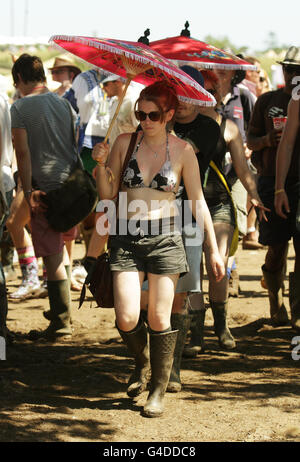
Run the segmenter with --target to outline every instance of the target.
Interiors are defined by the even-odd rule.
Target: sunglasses
[[[284,71],[285,71],[290,74],[295,73],[300,75],[300,65],[284,65],[283,67]]]
[[[63,69],[55,69],[51,70],[51,74],[61,74],[69,71],[67,70],[69,69],[65,69],[65,68]]]
[[[148,113],[140,110],[139,111],[135,111],[135,115],[137,120],[141,121],[145,121],[147,117],[148,116],[151,121],[155,122],[160,120],[161,118],[161,113],[158,111],[152,111]]]

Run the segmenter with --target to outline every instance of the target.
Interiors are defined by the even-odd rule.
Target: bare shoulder
[[[188,155],[193,156],[195,156],[194,150],[190,143],[176,136],[176,135],[171,134],[170,133],[169,138],[170,149],[175,153],[178,158],[185,157]]]
[[[229,142],[235,139],[239,136],[240,133],[238,127],[232,120],[228,119],[226,119],[226,124],[225,129],[224,136],[227,142]]]
[[[118,152],[121,158],[125,158],[131,139],[133,133],[123,133],[118,136],[115,141],[112,147],[112,151],[117,152]],[[141,136],[138,132],[138,140],[140,136]]]
[[[114,147],[117,146],[119,150],[120,149],[123,149],[121,148],[127,149],[129,145],[131,139],[132,133],[122,133],[124,134],[120,134],[116,139],[114,143]]]

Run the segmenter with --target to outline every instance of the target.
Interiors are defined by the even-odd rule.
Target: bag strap
[[[236,225],[237,227],[237,214],[235,205],[233,200],[231,191],[230,191],[229,187],[225,178],[214,162],[215,161],[210,161],[210,166],[216,173],[220,179],[226,189],[229,196],[233,205],[235,217]]]
[[[66,104],[70,113],[71,121],[71,125],[73,136],[74,146],[76,147],[77,159],[82,167],[83,167],[82,161],[79,153],[77,140],[76,139],[76,134],[73,117],[72,107],[68,100],[65,98],[61,98]]]
[[[122,171],[120,176],[119,189],[120,190],[122,184],[125,171],[129,161],[132,154],[137,140],[138,134],[138,132],[134,132],[131,136],[130,142],[123,165]]]
[[[133,132],[135,133],[132,133],[130,141],[121,172],[119,184],[116,201],[116,208],[118,207],[119,193],[120,190],[122,185],[124,175],[129,161],[132,154],[137,140],[138,134],[138,132]]]

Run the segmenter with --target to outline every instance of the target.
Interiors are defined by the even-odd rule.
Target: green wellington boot
[[[227,325],[227,315],[228,301],[222,302],[215,302],[210,300],[210,306],[211,306],[214,319],[214,326],[215,332],[219,339],[219,343],[220,347],[229,350],[236,348],[236,343]]]
[[[173,330],[178,330],[177,338],[176,343],[174,354],[174,358],[169,381],[167,388],[167,392],[177,393],[181,391],[182,386],[180,378],[180,372],[182,355],[185,342],[190,323],[190,316],[187,314],[176,313],[171,315],[171,325]]]
[[[289,275],[289,297],[291,313],[291,319],[292,327],[298,332],[300,332],[300,272],[290,272]]]
[[[285,268],[279,271],[273,272],[267,271],[264,264],[262,267],[263,276],[267,286],[270,306],[270,314],[272,323],[276,326],[285,325],[289,322],[288,314],[283,300],[283,282],[285,274]]]
[[[65,265],[65,268],[67,276],[69,283],[69,287],[71,290],[71,269],[69,265]],[[44,312],[43,310],[43,315],[47,320],[51,320],[51,310],[45,310]],[[70,317],[70,321],[71,325],[73,324],[71,316]]]
[[[54,340],[60,337],[68,337],[72,335],[72,330],[70,320],[71,305],[69,279],[64,280],[54,281],[47,281],[50,309],[47,313],[47,317],[50,321],[49,327],[42,331],[33,330],[29,332],[29,339],[36,340],[43,338],[50,340]]]
[[[138,324],[137,328],[133,331],[125,332],[118,329],[120,335],[127,347],[129,351],[133,356],[135,360],[135,370],[129,378],[127,392],[128,396],[135,397],[141,394],[147,387],[151,372],[150,369],[149,350],[148,343],[148,333],[145,325],[143,322]]]
[[[169,380],[174,357],[174,353],[178,331],[168,331],[170,332],[155,334],[150,334],[150,352],[151,374],[150,390],[147,401],[142,412],[145,417],[158,417],[162,415],[164,410],[163,401],[166,390]]]

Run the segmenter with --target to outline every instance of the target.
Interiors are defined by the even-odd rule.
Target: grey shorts
[[[169,234],[148,235],[143,233],[135,235],[128,234],[122,235],[110,236],[109,240],[110,254],[110,267],[112,271],[137,271],[155,274],[185,274],[188,270],[188,266],[185,251],[181,234],[171,230]]]
[[[179,278],[176,289],[176,293],[195,292],[201,292],[201,282],[200,267],[202,256],[202,249],[203,237],[202,232],[196,223],[191,223],[184,226],[182,235],[185,248],[187,263],[188,263],[189,271],[180,278]],[[148,290],[148,281],[144,281],[142,288],[142,290]],[[199,232],[195,233],[196,228]]]

